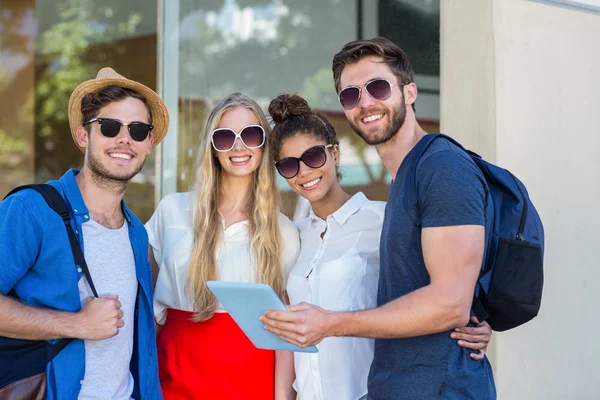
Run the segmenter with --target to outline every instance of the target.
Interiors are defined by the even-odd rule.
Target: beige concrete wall
[[[495,110],[496,106],[495,91],[495,47],[492,26],[492,2],[487,0],[441,0],[440,50],[441,54],[440,77],[441,86],[440,95],[440,130],[459,138],[491,162],[495,159]]]
[[[525,182],[544,222],[546,233],[545,271],[546,277],[542,310],[538,318],[515,330],[495,335],[492,352],[499,399],[600,399],[600,393],[600,323],[598,307],[600,300],[600,215],[597,206],[600,194],[600,15],[523,0],[442,0],[442,71],[441,103],[442,129],[458,138],[475,150],[492,156],[498,164],[508,168]],[[464,48],[470,46],[475,54],[468,53]]]

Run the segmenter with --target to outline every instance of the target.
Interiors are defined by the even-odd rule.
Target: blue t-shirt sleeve
[[[487,187],[483,175],[472,160],[452,149],[438,151],[421,160],[417,175],[417,184],[421,214],[422,228],[464,225],[485,225],[485,208]]]
[[[6,295],[34,264],[39,253],[41,244],[41,236],[31,210],[27,203],[14,195],[0,203],[0,292]]]

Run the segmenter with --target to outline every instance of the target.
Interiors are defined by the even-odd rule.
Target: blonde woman
[[[154,300],[155,320],[161,328],[158,338],[159,365],[161,385],[165,399],[292,399],[293,365],[292,353],[256,349],[204,284],[209,280],[268,283],[280,296],[285,297],[285,280],[299,253],[299,236],[294,224],[280,213],[274,175],[273,161],[267,146],[270,129],[264,114],[255,101],[237,92],[225,98],[210,112],[197,155],[191,192],[170,194],[165,197],[146,226],[149,236],[151,261],[158,272]]]

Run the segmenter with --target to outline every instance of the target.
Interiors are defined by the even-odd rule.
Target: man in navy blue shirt
[[[380,247],[380,272],[377,308],[354,312],[328,312],[308,303],[291,307],[291,312],[268,312],[264,321],[267,325],[266,329],[295,344],[305,346],[316,344],[327,336],[352,336],[376,338],[374,358],[369,375],[368,400],[433,399],[495,399],[496,395],[491,367],[487,359],[475,360],[469,350],[461,347],[451,338],[453,330],[469,324],[471,303],[485,251],[486,233],[490,231],[493,211],[486,183],[481,172],[467,154],[446,140],[435,140],[418,161],[416,178],[421,225],[416,227],[403,206],[403,190],[414,147],[426,134],[416,121],[415,104],[417,93],[412,67],[406,54],[395,44],[384,38],[349,42],[334,58],[332,67],[336,89],[346,116],[353,130],[369,144],[374,145],[384,165],[393,178],[383,226]]]
[[[123,199],[128,182],[142,169],[147,155],[166,135],[169,119],[167,108],[155,92],[141,84],[123,77],[110,68],[103,68],[95,78],[79,85],[72,94],[69,104],[69,120],[73,139],[85,155],[82,171],[68,170],[60,180],[48,182],[57,189],[70,205],[73,229],[85,256],[94,285],[100,297],[94,299],[88,282],[74,261],[62,218],[50,209],[39,193],[30,189],[16,193],[0,203],[0,336],[34,340],[74,339],[46,366],[47,399],[72,399],[113,398],[162,399],[158,376],[155,331],[152,302],[152,279],[148,258],[148,238],[144,226],[126,206]],[[20,301],[7,296],[13,289]]]

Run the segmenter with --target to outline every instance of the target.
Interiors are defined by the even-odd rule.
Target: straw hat
[[[113,69],[109,67],[105,67],[100,70],[95,79],[89,80],[82,83],[74,90],[70,98],[68,106],[68,114],[70,127],[73,139],[83,152],[85,150],[77,144],[76,130],[83,124],[83,115],[81,111],[81,102],[83,97],[89,93],[94,93],[106,87],[114,85],[124,88],[131,89],[144,97],[149,107],[152,119],[154,142],[154,146],[158,145],[165,137],[168,129],[169,121],[168,109],[162,100],[154,91],[142,84],[126,78],[119,74]]]

